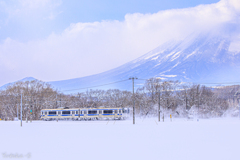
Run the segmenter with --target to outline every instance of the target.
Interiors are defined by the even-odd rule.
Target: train
[[[123,120],[129,118],[130,110],[129,108],[69,108],[65,107],[67,108],[49,109],[42,109],[41,112],[41,117],[40,115],[41,120],[49,121],[52,120],[106,120]]]

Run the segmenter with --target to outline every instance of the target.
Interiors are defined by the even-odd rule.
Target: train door
[[[123,118],[122,117],[122,110],[120,108],[119,113],[119,119]]]
[[[118,116],[118,110],[114,110],[114,118],[117,118]]]
[[[103,111],[101,110],[97,111],[99,112],[98,115],[99,113],[99,118],[102,118]]]
[[[83,110],[82,113],[85,119],[87,116],[87,110]]]
[[[72,119],[74,119],[75,115],[75,111],[72,111]]]
[[[59,119],[61,115],[61,111],[56,112],[58,113],[57,116],[58,116],[57,119]]]
[[[48,111],[45,111],[45,117],[44,115],[46,121],[47,119],[48,121]]]

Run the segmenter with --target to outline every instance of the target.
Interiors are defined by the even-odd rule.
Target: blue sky
[[[176,40],[182,40],[187,36],[193,33],[199,32],[207,32],[212,31],[216,32],[225,25],[238,26],[240,11],[240,5],[239,0],[131,0],[89,0],[85,1],[75,0],[0,0],[0,74],[2,78],[0,80],[0,86],[29,76],[45,81],[54,81],[82,77],[103,72],[119,66],[137,58],[167,41]]]
[[[22,41],[27,41],[41,38],[45,38],[51,34],[52,32],[57,33],[61,33],[65,29],[72,23],[85,22],[92,22],[106,20],[116,20],[123,21],[126,14],[130,13],[140,13],[144,14],[149,13],[156,13],[161,10],[175,9],[182,8],[193,7],[202,4],[209,4],[214,3],[219,1],[217,0],[100,0],[61,0],[55,0],[50,3],[46,3],[46,6],[41,6],[41,4],[39,8],[36,7],[32,9],[27,8],[21,1],[13,0],[4,0],[6,1],[1,1],[2,5],[1,10],[8,8],[8,13],[4,12],[0,12],[0,27],[1,25],[0,32],[0,39],[3,40],[8,37]],[[26,13],[21,13],[18,15],[10,15],[16,10],[20,10],[22,9],[30,10]],[[48,6],[53,5],[52,8]]]

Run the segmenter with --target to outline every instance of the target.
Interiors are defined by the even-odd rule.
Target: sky
[[[239,20],[240,4],[238,0],[173,0],[97,0],[90,0],[86,1],[78,0],[0,0],[0,86],[10,82],[16,81],[26,77],[34,77],[43,81],[55,81],[82,77],[103,72],[117,67],[137,58],[169,40],[180,40],[193,33],[220,29],[224,26],[236,26]],[[235,49],[240,39],[240,34],[236,36]]]

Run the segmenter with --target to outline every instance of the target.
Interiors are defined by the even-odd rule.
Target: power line
[[[145,80],[143,81],[148,80],[150,79],[144,79],[138,78],[138,80]]]
[[[105,84],[94,86],[81,88],[68,90],[62,90],[62,92],[66,92],[70,91],[79,90],[86,89],[99,87],[113,84],[122,82],[127,81],[129,81],[129,79],[125,79],[125,80],[118,81]]]
[[[123,81],[127,81],[130,79],[124,79],[126,80],[117,81],[104,84],[93,86],[86,87],[73,89],[65,90],[58,90],[61,92],[66,92],[80,90],[86,89],[99,87],[113,84],[118,83],[125,82]],[[221,85],[228,84],[240,84],[240,82],[226,82],[216,83],[212,83],[196,82],[179,82],[179,83],[200,84],[217,84],[219,85],[223,84]],[[146,81],[151,79],[151,78],[149,79],[139,78],[135,80]],[[41,94],[44,93],[55,93],[58,91],[56,90],[57,91],[47,92],[41,92]],[[154,78],[157,79],[162,79],[160,78]],[[164,82],[159,82],[162,83]]]
[[[104,84],[93,86],[81,88],[74,89],[68,90],[61,90],[63,91],[59,90],[62,92],[65,92],[79,90],[93,88],[104,86],[113,84],[118,83],[125,82],[123,81],[127,81],[130,79],[124,79],[126,80],[117,81]],[[55,93],[58,91],[55,91],[51,92],[41,92],[41,94],[44,93]]]
[[[222,83],[195,83],[198,84],[239,84],[240,82],[224,82]],[[193,83],[193,82],[192,81],[192,83]]]
[[[240,84],[240,82],[223,82],[213,83],[209,83],[205,82],[207,83],[203,82],[178,82],[181,83],[185,83],[198,84]],[[143,79],[139,78],[138,80],[149,80],[152,78],[149,79],[145,79],[141,78]],[[161,79],[162,78],[158,78],[156,79]],[[153,78],[155,79],[157,78]]]

